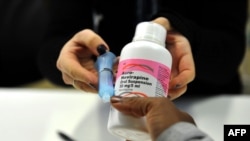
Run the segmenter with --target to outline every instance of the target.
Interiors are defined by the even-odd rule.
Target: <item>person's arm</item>
[[[213,141],[213,139],[209,136],[199,129],[194,125],[190,123],[186,122],[180,122],[173,125],[167,129],[162,132],[158,137],[156,141]]]
[[[245,49],[245,28],[247,16],[247,0],[243,0],[238,2],[224,0],[218,1],[201,1],[159,0],[159,13],[155,17],[163,16],[167,18],[170,22],[173,28],[188,38],[192,48],[196,69],[196,78],[204,80],[211,83],[219,85],[226,83],[232,79],[240,64],[243,58]]]
[[[75,0],[71,1],[67,0],[50,0],[47,1],[49,12],[50,19],[46,37],[44,42],[41,48],[40,53],[38,57],[38,63],[40,70],[45,77],[53,83],[62,86],[67,86],[63,81],[61,72],[56,68],[56,62],[60,52],[64,44],[76,33],[85,28],[93,28],[92,9],[92,1]]]
[[[153,141],[212,141],[212,139],[197,127],[196,128],[195,122],[189,114],[178,109],[170,99],[163,97],[127,97],[113,96],[111,99],[111,105],[119,111],[127,115],[139,118],[145,116],[146,118],[147,130],[150,134]]]

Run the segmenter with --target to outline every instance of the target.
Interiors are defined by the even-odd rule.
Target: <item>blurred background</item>
[[[242,79],[244,83],[243,82],[244,86],[244,92],[248,94],[250,94],[250,1],[248,1],[248,20],[246,29],[247,41],[247,45],[245,57],[242,63],[240,70],[242,75]]]
[[[247,26],[246,30],[247,40],[247,45],[246,50],[245,57],[240,68],[240,72],[241,72],[242,79],[244,86],[244,93],[250,94],[250,10],[247,12],[249,13]],[[42,88],[62,88],[60,87],[52,84],[52,83],[45,79],[46,80],[41,80],[36,82],[27,84],[28,85],[23,85],[23,87]],[[247,5],[250,7],[250,4]]]

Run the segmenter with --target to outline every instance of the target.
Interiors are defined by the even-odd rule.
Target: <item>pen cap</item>
[[[142,40],[146,40],[154,42],[163,46],[165,46],[166,35],[167,33],[166,29],[161,25],[153,22],[142,22],[137,25],[133,40],[134,41]]]
[[[114,59],[117,57],[111,52],[107,52],[97,57],[96,66],[96,67],[98,71],[99,72],[105,69],[110,69],[111,71],[113,67]]]

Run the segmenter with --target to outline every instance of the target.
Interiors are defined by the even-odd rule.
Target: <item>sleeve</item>
[[[158,13],[153,17],[155,18],[161,16],[168,18],[173,28],[183,34],[189,41],[191,45],[193,53],[195,63],[196,67],[196,77],[218,85],[226,83],[232,79],[233,75],[238,69],[244,56],[244,53],[246,45],[245,29],[247,16],[247,0],[242,0],[238,2],[224,0],[216,1],[215,0],[209,1],[185,1],[177,0],[173,1],[169,0],[159,0],[159,9]],[[207,72],[211,73],[209,76]]]
[[[200,130],[194,125],[190,123],[184,122],[180,122],[173,125],[169,128],[162,132],[158,138],[157,137],[157,141],[213,141],[213,139],[211,138],[206,134]]]
[[[76,33],[81,30],[85,28],[93,28],[92,11],[92,1],[74,0],[71,1],[67,0],[49,0],[47,2],[49,17],[50,17],[49,22],[48,28],[46,32],[46,36],[44,41],[41,47],[38,57],[38,66],[44,77],[53,83],[60,86],[66,86],[63,81],[61,73],[56,67],[56,62],[61,49],[66,42]]]

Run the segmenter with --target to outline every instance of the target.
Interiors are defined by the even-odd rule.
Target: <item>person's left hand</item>
[[[167,39],[167,47],[171,54],[173,59],[172,67],[171,72],[171,77],[169,89],[169,95],[171,99],[175,99],[185,93],[188,87],[186,86],[194,79],[195,75],[195,68],[193,59],[190,45],[187,39],[182,35],[176,32],[172,32],[172,33],[169,32]]]
[[[171,79],[169,85],[168,95],[172,100],[177,98],[186,92],[188,83],[189,83],[194,80],[195,74],[195,67],[192,53],[190,44],[187,38],[185,37],[181,34],[176,31],[174,31],[169,22],[166,18],[161,17],[154,20],[152,21],[164,26],[167,31],[166,47],[170,52],[172,56],[172,61],[171,75]]]

